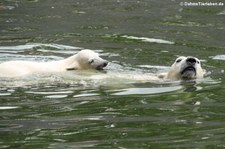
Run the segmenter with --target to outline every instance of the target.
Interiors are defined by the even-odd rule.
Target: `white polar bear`
[[[59,72],[67,71],[68,70],[91,69],[95,69],[99,70],[102,69],[107,66],[108,62],[105,60],[99,57],[98,53],[93,52],[95,51],[89,50],[83,50],[72,56],[62,60],[57,61],[43,62],[22,61],[12,61],[4,62],[0,64],[0,76],[3,77],[14,77],[37,73]]]
[[[202,69],[201,64],[199,59],[194,57],[186,57],[182,56],[177,58],[169,70],[169,72],[167,73],[163,73],[158,76],[160,78],[162,78],[166,80],[185,80],[196,79],[203,78],[205,71]]]

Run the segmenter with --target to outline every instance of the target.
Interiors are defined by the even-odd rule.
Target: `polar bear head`
[[[170,69],[168,73],[165,77],[166,79],[175,80],[181,80],[179,79],[186,80],[199,78],[203,78],[204,72],[201,66],[200,60],[198,58],[192,57],[187,57],[181,56],[183,57],[178,57],[173,64]]]
[[[72,56],[72,62],[67,68],[67,70],[78,69],[95,69],[100,70],[107,66],[108,64],[108,62],[100,57],[99,58],[99,54],[91,50],[81,50],[81,51],[76,54],[77,55]]]

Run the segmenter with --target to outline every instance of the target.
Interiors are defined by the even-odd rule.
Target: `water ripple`
[[[153,38],[141,37],[130,36],[124,35],[125,36],[121,36],[121,37],[129,39],[138,40],[145,42],[155,43],[170,44],[174,44],[174,42],[168,41],[166,40]]]
[[[181,87],[183,86],[177,86],[175,87],[168,87],[152,88],[130,88],[119,90],[118,92],[111,94],[114,95],[136,95],[134,94],[138,95],[149,94],[154,94],[165,93],[170,92],[177,91],[183,88]]]

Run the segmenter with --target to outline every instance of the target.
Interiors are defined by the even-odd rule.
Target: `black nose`
[[[194,58],[187,58],[186,62],[188,62],[190,64],[195,64],[196,63],[196,59]]]
[[[108,63],[107,61],[103,63],[103,67],[105,67],[109,64]]]

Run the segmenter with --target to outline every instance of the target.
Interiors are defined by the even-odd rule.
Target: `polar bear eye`
[[[177,61],[176,59],[176,63],[178,63],[182,61],[182,59],[178,59]]]
[[[200,64],[200,62],[201,61],[197,60],[197,63]]]

